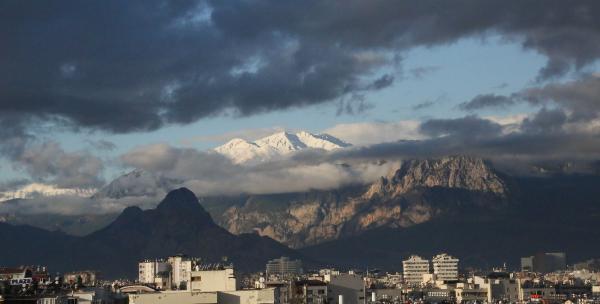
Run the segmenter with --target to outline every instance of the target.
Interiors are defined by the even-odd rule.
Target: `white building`
[[[403,261],[403,274],[404,282],[411,285],[420,285],[422,281],[423,275],[430,274],[430,265],[429,260],[427,260],[415,255],[411,255],[408,259]]]
[[[233,268],[229,267],[230,268],[203,270],[196,270],[191,272],[191,290],[194,291],[208,292],[221,291],[234,291],[240,289]]]
[[[433,272],[436,276],[438,280],[458,280],[458,267],[459,259],[453,257],[445,253],[436,255],[432,260],[433,266]]]
[[[483,289],[487,290],[487,302],[492,303],[500,301],[510,303],[519,301],[519,283],[518,279],[512,278],[509,274],[500,272],[490,274],[486,277],[482,277],[476,276],[471,279],[473,283]]]
[[[196,259],[186,257],[181,255],[169,257],[167,260],[145,260],[139,263],[139,272],[138,281],[143,284],[154,284],[159,289],[167,290],[178,289],[188,290],[191,279],[191,272],[197,261]]]
[[[488,292],[489,292],[488,288],[485,288],[476,284],[468,283],[467,284],[463,283],[458,283],[455,289],[454,288],[455,294],[456,303],[483,303],[488,301]]]
[[[193,267],[193,260],[189,258],[182,256],[174,256],[168,258],[167,262],[171,265],[171,281],[172,289],[181,289],[183,290],[188,289],[189,282],[191,281],[191,274]]]
[[[270,260],[266,265],[266,272],[267,276],[272,275],[293,275],[302,273],[302,262],[299,260],[292,260],[287,257],[280,257],[282,258]]]
[[[133,293],[128,295],[130,304],[278,304],[280,303],[273,288],[266,288],[268,289],[256,290],[222,291],[212,292],[173,291],[149,293]]]
[[[365,303],[365,289],[364,287],[365,283],[362,277],[359,275],[351,273],[340,273],[336,274],[327,274],[324,276],[324,280],[328,285],[327,295],[328,293],[329,304],[360,304]],[[343,296],[343,303],[338,303],[340,296]]]
[[[163,260],[145,260],[139,263],[139,273],[138,282],[145,284],[153,284],[156,282],[156,278],[161,276],[160,273],[168,273],[171,269],[170,264]]]
[[[600,285],[596,285],[592,286],[592,292],[593,296],[600,296]]]
[[[211,293],[207,293],[183,291],[162,291],[164,292],[144,293],[134,293],[128,294],[128,299],[130,304],[218,304],[217,300],[218,296],[216,292]]]

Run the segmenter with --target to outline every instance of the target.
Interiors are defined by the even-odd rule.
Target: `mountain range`
[[[563,175],[547,177],[512,177],[510,198],[511,202],[505,207],[494,210],[476,210],[468,208],[454,214],[435,218],[429,221],[403,228],[381,227],[367,231],[359,235],[330,241],[300,249],[303,254],[313,257],[319,257],[321,262],[342,265],[378,267],[400,270],[399,259],[415,253],[429,258],[440,252],[447,252],[460,258],[462,267],[478,267],[486,269],[507,263],[509,267],[518,269],[520,261],[519,257],[544,252],[566,252],[568,264],[599,256],[600,248],[600,177],[596,175]]]
[[[137,260],[183,253],[215,260],[227,255],[243,270],[261,269],[266,259],[282,255],[300,257],[315,264],[346,266],[383,267],[399,270],[400,260],[413,253],[429,256],[444,250],[461,258],[464,266],[491,267],[506,262],[512,266],[518,266],[518,257],[542,251],[566,251],[571,262],[596,257],[600,247],[600,177],[596,175],[556,175],[544,177],[510,176],[496,170],[492,164],[482,159],[465,156],[450,156],[433,159],[405,160],[398,169],[370,184],[350,185],[337,189],[278,194],[205,197],[199,199],[188,189],[172,190],[155,209],[143,210],[137,207],[128,207],[105,227],[84,236],[74,236],[21,225],[0,224],[0,242],[12,247],[0,253],[0,259],[9,264],[41,263],[63,270],[87,268],[99,269],[111,276],[133,275]]]
[[[406,160],[399,169],[369,185],[355,185],[333,190],[312,191],[301,193],[254,195],[232,198],[228,200],[221,197],[203,198],[202,203],[215,217],[218,223],[233,233],[247,233],[254,232],[274,239],[294,248],[300,248],[328,241],[354,236],[375,228],[384,227],[394,228],[411,226],[429,221],[436,218],[452,216],[467,210],[482,212],[489,210],[499,210],[510,204],[510,191],[508,183],[491,165],[481,159],[462,156],[454,156],[431,160]]]
[[[253,234],[234,235],[214,223],[211,217],[199,203],[194,193],[183,187],[169,192],[155,209],[143,210],[137,207],[128,207],[111,223],[104,228],[83,237],[70,236],[60,232],[52,232],[24,225],[18,226],[0,223],[0,242],[5,247],[0,252],[0,260],[7,265],[25,265],[33,263],[46,265],[54,271],[66,271],[80,269],[94,269],[102,271],[103,275],[110,278],[124,277],[135,278],[137,273],[137,262],[145,258],[158,258],[176,254],[184,254],[200,257],[210,262],[217,262],[226,256],[240,271],[256,271],[262,269],[268,260],[282,255],[299,257],[298,253],[271,239]]]

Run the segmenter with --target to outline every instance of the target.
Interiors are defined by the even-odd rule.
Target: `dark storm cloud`
[[[514,97],[505,96],[492,94],[483,94],[475,97],[471,100],[460,104],[459,108],[463,110],[470,111],[478,110],[486,108],[502,108],[514,105],[516,102]]]
[[[376,77],[379,68],[397,66],[401,53],[415,46],[437,46],[475,35],[497,34],[547,56],[549,63],[540,73],[541,78],[553,77],[573,68],[578,69],[597,59],[600,53],[600,3],[596,1],[486,1],[470,0],[448,1],[209,1],[69,1],[51,2],[3,1],[0,5],[0,38],[3,44],[0,56],[0,112],[17,120],[27,121],[31,118],[60,121],[73,127],[122,132],[154,130],[168,123],[189,123],[205,117],[231,110],[238,116],[326,102],[387,87],[394,81],[392,76]]]
[[[57,142],[50,141],[37,144],[29,144],[21,154],[13,159],[15,169],[25,171],[37,181],[53,184],[63,188],[81,187],[83,188],[96,187],[102,185],[105,181],[101,178],[101,174],[104,169],[104,165],[101,159],[85,151],[77,152],[66,152]]]
[[[486,119],[482,119],[475,116],[465,116],[467,117],[455,119],[433,119],[423,122],[420,126],[420,131],[424,134],[433,137],[445,136],[474,138],[494,136],[499,135],[503,128],[498,124]]]
[[[544,86],[523,90],[520,94],[529,104],[545,106],[550,105],[561,108],[571,113],[570,120],[575,121],[587,121],[598,118],[600,114],[600,76],[596,75],[589,75],[570,82],[558,84],[549,84]]]
[[[534,133],[550,133],[561,132],[568,118],[564,111],[559,109],[550,109],[543,108],[532,117],[525,119],[522,124],[522,127],[525,132]]]
[[[498,134],[485,137],[469,137],[470,132],[453,134],[421,140],[401,141],[354,148],[336,152],[330,155],[321,155],[317,161],[349,161],[385,159],[386,160],[420,158],[433,158],[451,155],[467,155],[492,160],[498,168],[514,174],[534,174],[533,167],[540,162],[553,163],[578,162],[582,164],[578,172],[587,172],[600,156],[600,137],[594,134],[560,132],[555,129],[537,129],[533,130],[530,128],[522,132],[514,132],[506,134]],[[463,124],[464,118],[457,119],[457,124]]]
[[[562,123],[569,121],[570,122],[587,122],[600,117],[600,76],[595,75],[584,75],[574,80],[563,83],[553,83],[541,86],[528,88],[507,96],[490,94],[479,95],[472,99],[459,105],[459,108],[468,111],[472,111],[497,107],[506,107],[522,103],[526,103],[533,106],[542,107],[544,110],[538,113],[539,119],[546,120],[540,116],[552,115],[554,119],[558,120]],[[555,108],[560,109],[551,111],[545,108]]]

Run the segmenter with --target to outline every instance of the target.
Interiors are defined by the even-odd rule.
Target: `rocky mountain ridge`
[[[469,209],[480,209],[485,210],[501,208],[507,204],[509,190],[506,182],[495,171],[488,162],[481,159],[463,156],[454,156],[431,160],[413,160],[405,161],[400,168],[387,177],[383,177],[371,185],[357,185],[335,190],[281,195],[262,195],[248,196],[227,208],[223,207],[223,198],[219,200],[219,206],[207,199],[202,202],[208,209],[221,208],[221,211],[214,213],[219,224],[233,233],[243,233],[254,232],[274,239],[294,248],[298,248],[323,242],[358,235],[369,230],[381,227],[408,227],[447,215],[451,215]]]
[[[404,161],[400,168],[387,177],[382,177],[370,187],[369,191],[365,192],[365,197],[370,199],[376,196],[385,196],[392,197],[397,196],[417,188],[431,188],[436,187],[464,189],[470,191],[477,191],[487,193],[493,193],[499,195],[506,195],[508,190],[506,184],[494,169],[490,163],[480,158],[476,158],[461,156],[453,156],[436,159],[415,159]]]

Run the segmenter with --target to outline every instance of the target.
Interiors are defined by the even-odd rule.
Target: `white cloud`
[[[185,181],[183,184],[200,196],[245,193],[254,194],[277,193],[304,191],[311,189],[333,189],[347,184],[358,183],[362,184],[374,181],[377,177],[387,174],[395,163],[376,163],[364,160],[343,162],[329,160],[326,156],[331,154],[324,151],[313,151],[300,155],[296,158],[292,157],[251,166],[242,166],[234,164],[228,158],[216,153],[199,151],[191,148],[178,148],[160,144],[137,148],[123,155],[121,159],[125,165],[138,168],[173,179]]]
[[[425,138],[419,131],[420,122],[416,120],[407,120],[395,122],[369,122],[359,123],[339,124],[325,130],[324,133],[332,135],[356,146],[369,145],[388,142],[392,142],[400,140],[416,140]]]

